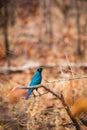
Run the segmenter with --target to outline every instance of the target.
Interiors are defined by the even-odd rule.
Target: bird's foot
[[[36,96],[34,93],[33,91],[34,99]]]
[[[39,96],[41,96],[41,93],[37,90],[39,89],[35,90],[38,92]]]

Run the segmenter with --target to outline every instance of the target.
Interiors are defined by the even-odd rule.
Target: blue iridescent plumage
[[[42,80],[42,73],[41,73],[43,69],[42,67],[41,67],[37,69],[35,74],[31,80],[31,81],[29,85],[30,86],[32,86],[40,84]],[[28,91],[28,93],[25,99],[28,100],[28,98],[29,98],[31,93],[32,93],[35,88],[29,88]]]

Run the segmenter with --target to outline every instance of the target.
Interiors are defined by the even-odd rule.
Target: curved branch
[[[76,119],[73,117],[71,112],[69,108],[65,102],[63,95],[59,93],[54,92],[51,88],[48,87],[41,84],[34,86],[30,87],[32,86],[18,87],[21,89],[25,89],[34,88],[38,88],[42,87],[55,96],[60,100],[66,111],[71,120],[75,126],[76,128],[76,130],[80,130],[80,127]]]

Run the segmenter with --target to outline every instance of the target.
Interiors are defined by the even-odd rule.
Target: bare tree
[[[9,10],[10,16],[9,14],[10,18],[9,17],[10,21],[10,22],[12,26],[15,24],[15,14],[16,6],[16,2],[13,0],[11,0],[9,6]]]
[[[78,55],[82,55],[81,46],[81,41],[80,34],[81,36],[81,32],[80,28],[81,30],[80,21],[80,1],[78,0],[75,1],[76,11],[76,20],[77,28],[78,38],[77,49],[77,53]]]
[[[9,56],[9,47],[8,34],[8,1],[6,0],[4,2],[4,28],[3,26],[4,30],[4,38],[5,42],[6,54],[6,58],[8,62],[8,65],[10,65]]]

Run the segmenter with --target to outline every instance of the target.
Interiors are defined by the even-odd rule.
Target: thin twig
[[[65,81],[75,80],[87,78],[87,75],[83,76],[70,78],[67,78],[59,79],[51,81],[45,80],[47,83],[52,83],[56,82]]]
[[[64,74],[62,67],[60,67],[60,71],[63,78]],[[65,86],[64,81],[62,81],[60,82],[62,86]]]
[[[36,94],[35,97],[42,96],[48,93],[48,91],[44,93],[40,93],[40,95],[38,94],[37,96]],[[34,96],[30,96],[33,97],[34,97]]]
[[[73,77],[74,79],[74,74],[72,69],[71,64],[69,61],[69,59],[67,55],[68,54],[65,54],[67,62],[68,65],[71,71]]]

